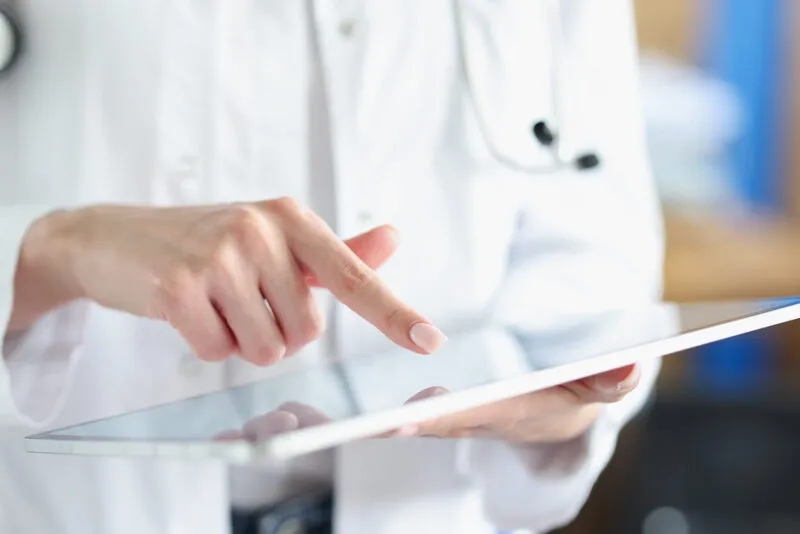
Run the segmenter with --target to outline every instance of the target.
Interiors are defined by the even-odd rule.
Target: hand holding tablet
[[[602,403],[619,402],[639,384],[638,365],[630,365],[587,378],[454,414],[410,425],[376,436],[380,438],[413,437],[461,438],[468,437],[495,439],[524,443],[558,442],[571,439],[581,434],[593,421]],[[259,442],[280,434],[331,422],[331,418],[312,406],[290,401],[282,404],[275,410],[250,420],[239,430],[229,430],[218,434],[212,438],[221,441],[240,440]],[[421,391],[409,399],[408,403],[447,394],[448,390],[437,385]]]

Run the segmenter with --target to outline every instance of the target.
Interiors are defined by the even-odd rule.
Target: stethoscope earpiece
[[[559,145],[558,127],[563,125],[563,87],[566,83],[561,79],[565,76],[557,66],[563,39],[560,28],[562,19],[560,9],[561,1],[557,0],[551,4],[554,13],[551,27],[554,31],[551,70],[554,116],[556,127],[552,127],[546,120],[538,120],[531,125],[531,132],[536,141],[542,146],[551,150],[552,154],[551,162],[537,165],[526,164],[504,154],[495,143],[488,126],[480,103],[476,96],[470,67],[466,52],[466,42],[464,24],[462,17],[462,0],[453,0],[454,23],[459,53],[459,66],[469,100],[472,106],[480,133],[492,158],[498,163],[515,171],[531,174],[538,174],[554,172],[569,168],[581,171],[595,170],[602,162],[597,152],[590,152],[566,155]]]
[[[576,158],[575,162],[575,166],[578,170],[582,171],[586,171],[594,169],[600,166],[601,161],[598,155],[594,153],[588,153],[580,155]]]
[[[545,121],[536,121],[532,127],[532,132],[536,140],[543,146],[548,147],[552,147],[557,140],[557,136]],[[575,158],[573,162],[574,167],[580,171],[587,171],[599,167],[600,163],[600,157],[595,153],[590,152],[579,155]]]
[[[553,132],[545,121],[537,121],[532,128],[532,133],[539,143],[548,147],[553,145],[556,139],[554,132]]]

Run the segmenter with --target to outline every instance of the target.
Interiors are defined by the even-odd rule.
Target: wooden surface
[[[698,34],[701,19],[700,12],[702,5],[702,0],[634,0],[637,13],[637,24],[640,46],[644,49],[658,51],[680,59],[691,61],[693,56],[694,36]]]
[[[667,248],[665,267],[665,296],[667,300],[682,302],[705,300],[767,298],[800,295],[800,225],[791,217],[759,219],[754,216],[744,220],[727,220],[721,217],[688,215],[666,212]]]

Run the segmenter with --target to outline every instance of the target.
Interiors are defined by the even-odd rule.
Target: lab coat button
[[[346,37],[350,37],[353,35],[355,28],[355,21],[352,19],[344,19],[339,25],[339,32],[342,36]]]
[[[358,223],[363,227],[367,227],[373,225],[374,219],[372,213],[363,211],[358,214]]]
[[[193,202],[198,201],[201,193],[200,188],[200,183],[198,179],[198,164],[196,158],[185,156],[177,161],[172,170],[172,178],[177,185],[178,193],[182,200]]]
[[[203,365],[201,361],[193,354],[185,354],[181,359],[179,365],[181,374],[188,378],[193,378],[198,376],[202,373]]]

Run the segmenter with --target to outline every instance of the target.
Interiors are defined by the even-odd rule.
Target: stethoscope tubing
[[[534,165],[523,164],[506,155],[499,149],[492,136],[482,108],[475,93],[475,85],[467,56],[468,52],[464,26],[462,19],[462,0],[453,0],[453,17],[459,57],[459,68],[476,123],[487,149],[494,160],[509,169],[525,174],[547,174],[570,168],[582,171],[596,169],[601,163],[599,156],[591,151],[578,154],[565,155],[560,142],[561,136],[558,130],[564,116],[562,89],[564,83],[563,74],[558,68],[560,51],[560,47],[563,43],[563,36],[561,26],[562,20],[560,8],[560,0],[548,0],[552,5],[553,49],[552,69],[550,73],[552,98],[555,109],[555,124],[550,124],[542,119],[532,119],[531,132],[532,140],[549,149],[551,156],[550,164]]]

